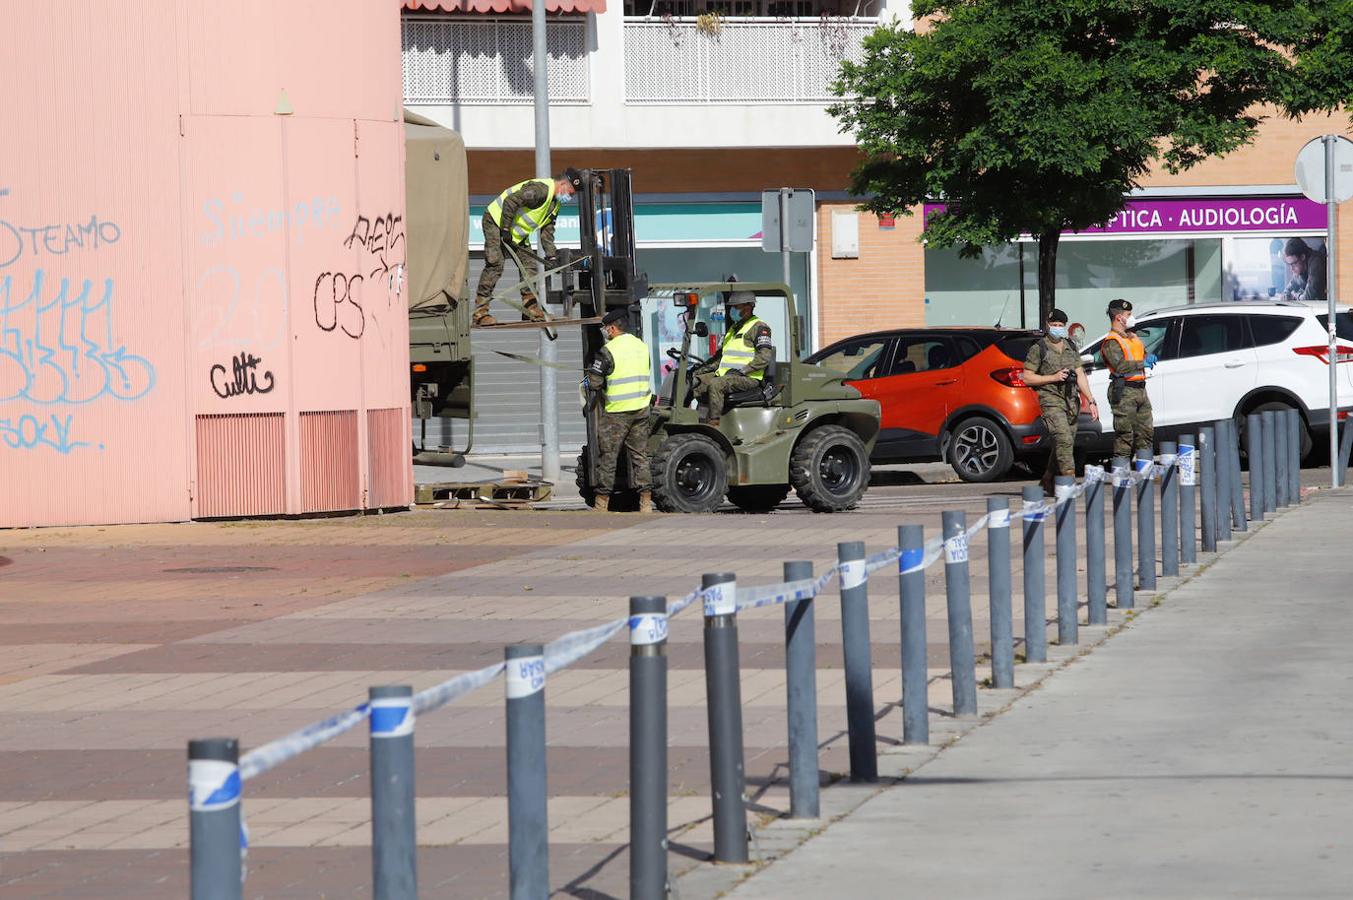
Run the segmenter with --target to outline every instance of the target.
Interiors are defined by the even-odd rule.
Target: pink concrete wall
[[[166,520],[409,503],[407,323],[403,313],[403,159],[398,5],[367,0],[201,3],[190,0],[144,0],[135,4],[17,4],[6,12],[6,52],[0,59],[8,133],[0,142],[0,526]],[[303,433],[302,414],[334,414],[306,420],[344,422],[344,427]],[[397,416],[404,440],[367,434],[372,420],[391,432]]]

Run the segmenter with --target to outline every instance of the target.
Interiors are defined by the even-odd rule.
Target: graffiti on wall
[[[156,385],[155,365],[119,341],[115,327],[116,284],[114,278],[74,279],[50,270],[62,257],[76,253],[94,253],[119,241],[122,231],[116,223],[95,215],[82,222],[29,226],[0,219],[0,440],[11,449],[32,450],[46,448],[63,454],[96,444],[74,438],[76,416],[68,410],[101,401],[132,403],[146,396]],[[30,404],[44,409],[37,411],[14,411],[6,404]],[[36,265],[21,272],[16,264]]]
[[[368,318],[375,320],[376,310],[371,304],[384,300],[385,309],[391,308],[401,295],[406,257],[406,240],[402,217],[392,213],[372,218],[359,213],[342,245],[347,250],[359,250],[355,270],[321,272],[316,279],[313,294],[314,320],[317,327],[324,332],[339,332],[353,339],[360,339],[365,332]]]
[[[274,387],[274,377],[272,372],[266,369],[260,373],[259,369],[262,359],[249,352],[242,352],[232,358],[229,375],[225,366],[218,363],[211,367],[209,376],[212,389],[217,396],[223,399],[228,399],[239,396],[270,393]]]

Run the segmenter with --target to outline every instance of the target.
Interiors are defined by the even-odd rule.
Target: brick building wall
[[[924,326],[924,249],[918,241],[922,226],[919,210],[912,216],[897,216],[893,228],[881,227],[874,213],[856,211],[859,231],[859,257],[855,259],[832,259],[832,212],[854,210],[853,203],[819,203],[817,225],[818,283],[819,301],[818,334],[821,347],[852,334],[893,327]]]

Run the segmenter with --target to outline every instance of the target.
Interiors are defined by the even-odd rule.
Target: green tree
[[[865,40],[863,62],[843,64],[831,113],[856,139],[866,158],[852,176],[852,190],[875,212],[900,211],[932,199],[947,205],[924,224],[923,240],[932,247],[957,247],[963,256],[1028,233],[1038,241],[1040,321],[1055,307],[1056,254],[1061,233],[1105,224],[1124,207],[1124,198],[1157,161],[1173,172],[1250,143],[1261,119],[1257,105],[1276,98],[1279,86],[1291,78],[1290,36],[1311,21],[1302,3],[1255,3],[1238,0],[916,0],[912,13],[929,19],[928,26],[913,32],[900,23],[881,27]]]

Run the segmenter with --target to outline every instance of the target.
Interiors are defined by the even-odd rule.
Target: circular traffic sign
[[[1325,138],[1317,137],[1308,142],[1298,154],[1295,167],[1296,179],[1304,195],[1315,202],[1322,203],[1328,202],[1326,190],[1326,153]],[[1342,136],[1335,136],[1333,196],[1334,202],[1339,203],[1353,198],[1353,142]]]

